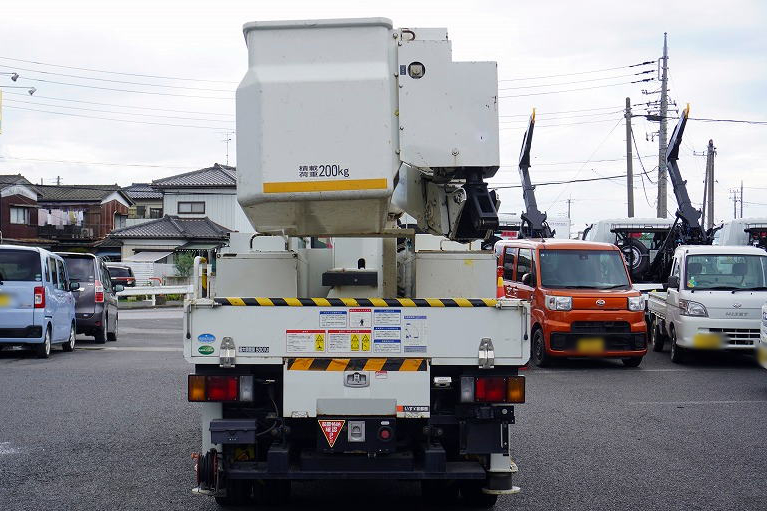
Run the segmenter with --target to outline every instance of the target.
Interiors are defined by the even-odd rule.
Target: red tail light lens
[[[36,286],[34,289],[34,308],[45,308],[45,288],[42,286]]]
[[[104,288],[102,284],[99,280],[96,280],[94,285],[95,297],[95,302],[98,303],[103,303],[104,301]]]
[[[475,400],[478,402],[504,402],[506,395],[506,379],[502,377],[478,377],[476,380],[475,395]]]
[[[206,390],[208,401],[236,401],[238,397],[238,377],[220,376],[210,376],[206,378]]]

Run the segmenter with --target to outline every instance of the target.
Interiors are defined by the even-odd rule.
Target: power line
[[[689,120],[695,120],[705,122],[720,122],[737,123],[741,123],[759,125],[767,125],[767,121],[740,120],[738,119],[725,119],[703,118],[698,118],[690,117]]]
[[[570,126],[588,124],[610,122],[614,121],[616,119],[612,118],[611,119],[607,119],[588,121],[577,122],[569,123],[547,124],[536,124],[536,128],[554,127],[565,126]],[[501,130],[505,130],[509,129],[518,130],[523,130],[527,128],[524,126],[506,126],[498,128]]]
[[[599,116],[610,115],[622,112],[622,110],[611,110],[613,111],[591,113],[589,114],[581,114],[561,116],[556,116],[556,118],[551,120],[556,120],[576,118],[592,117]],[[501,123],[515,123],[519,124],[521,123],[527,126],[527,121],[523,119],[515,120],[508,119],[508,120],[503,119],[498,122]],[[547,121],[550,119],[544,119],[543,122]],[[538,118],[538,115],[536,111],[536,118]],[[547,115],[553,115],[552,113]]]
[[[162,84],[156,84],[144,82],[137,82],[102,78],[68,74],[46,71],[0,65],[0,67],[4,67],[18,71],[26,71],[41,74],[52,75],[87,80],[93,80],[114,83],[155,87],[160,87],[178,89],[223,92],[232,92],[231,89],[219,89],[203,88],[183,86]],[[35,78],[29,78],[24,75],[20,75],[21,78],[33,80]]]
[[[123,92],[139,94],[155,95],[203,99],[230,100],[235,99],[232,97],[219,97],[209,96],[187,95],[162,92],[152,91],[143,91],[123,89],[104,87],[92,85],[78,84],[35,78],[28,78],[27,76],[26,80],[30,81],[47,83],[67,86],[78,87],[102,90],[119,92]]]
[[[69,116],[94,119],[123,122],[139,124],[164,126],[193,128],[210,129],[222,129],[222,127],[201,126],[163,123],[144,121],[113,118],[70,113],[35,109],[23,107],[13,106],[8,105],[6,108],[45,113]]]
[[[613,106],[594,108],[581,109],[573,110],[543,113],[538,113],[536,110],[536,117],[540,116],[544,116],[565,113],[583,112],[587,111],[606,110],[616,110],[616,108],[613,104]],[[524,114],[503,115],[499,115],[499,117],[520,117],[529,118],[530,114],[529,112]]]
[[[620,158],[615,158],[595,160],[581,161],[547,162],[542,163],[534,162],[533,161],[532,166],[544,166],[559,165],[580,164],[593,163],[606,162],[621,161],[625,161],[625,156]],[[501,165],[501,167],[512,167],[517,168],[517,165]],[[644,157],[654,157],[658,155],[644,155]]]
[[[603,176],[592,178],[575,179],[564,181],[553,181],[549,182],[535,183],[534,186],[561,185],[566,185],[576,183],[600,181],[624,178],[628,175],[626,174],[619,174],[621,175]],[[522,185],[512,185],[494,186],[491,184],[488,188],[497,189],[522,188]]]
[[[570,76],[594,73],[642,66],[652,64],[656,62],[655,60],[651,61],[646,61],[641,63],[623,66],[620,66],[595,70],[567,73],[543,76],[531,77],[526,77],[510,79],[505,79],[499,80],[499,82],[512,81],[530,80],[537,79],[550,78],[564,76]]]
[[[191,111],[185,110],[168,109],[151,107],[147,107],[124,105],[109,103],[97,102],[64,98],[58,98],[45,96],[35,95],[33,99],[46,99],[56,101],[72,102],[104,106],[109,106],[121,108],[126,108],[143,110],[160,111],[182,113],[200,114],[205,115],[232,116],[235,114],[228,114],[212,112]],[[7,92],[4,94],[10,94],[19,95],[27,97],[29,94],[17,92]]]
[[[0,155],[0,159],[4,160],[23,161],[30,161],[46,163],[59,163],[72,164],[95,165],[127,167],[157,168],[178,169],[195,169],[197,166],[189,165],[179,165],[175,166],[169,165],[143,164],[125,163],[103,162],[82,161],[68,160],[45,159],[37,158],[25,158],[4,156]]]
[[[108,113],[148,117],[155,117],[164,118],[185,120],[204,121],[229,123],[234,122],[234,120],[226,119],[211,119],[175,116],[156,114],[149,114],[97,109],[54,104],[48,103],[42,103],[34,101],[27,101],[14,99],[10,101],[12,104],[19,103],[60,108],[65,108],[72,109],[95,112]]]
[[[113,71],[62,65],[43,62],[39,61],[29,60],[0,56],[0,59],[33,64],[38,65],[44,65],[53,67],[78,70],[120,75],[173,80],[179,80],[205,82],[218,83],[223,83],[236,84],[236,82],[221,80],[215,80],[184,77],[176,77],[156,75],[134,73]]]
[[[550,84],[545,84],[531,85],[512,87],[506,87],[500,88],[497,90],[507,90],[524,89],[546,87],[566,85],[606,80],[634,76],[636,76],[653,72],[653,70],[641,71],[643,72],[625,74],[606,77],[588,79],[565,82],[561,82]]]
[[[556,91],[552,91],[533,93],[514,95],[499,96],[499,98],[510,98],[534,96],[543,95],[554,94],[578,91],[594,89],[632,84],[652,81],[655,78],[650,78],[646,79],[630,81],[612,84],[598,85],[587,87],[563,90]]]

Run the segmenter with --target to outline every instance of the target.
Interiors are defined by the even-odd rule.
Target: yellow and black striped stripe
[[[338,358],[291,358],[287,360],[287,370],[315,371],[426,371],[427,367],[426,359],[398,358],[348,358],[344,359]]]
[[[233,306],[273,306],[336,307],[495,307],[498,300],[486,298],[420,298],[414,299],[404,298],[284,298],[246,297],[217,297],[213,299],[218,305]]]

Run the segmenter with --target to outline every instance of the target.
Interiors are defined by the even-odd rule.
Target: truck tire
[[[650,265],[649,250],[642,242],[634,238],[626,238],[623,244],[620,248],[626,262],[629,267],[630,274],[634,280],[641,278],[648,269]]]
[[[495,494],[487,494],[482,491],[484,485],[484,481],[469,480],[471,481],[463,481],[460,485],[461,500],[464,506],[473,509],[490,509],[494,507],[499,496]]]
[[[100,344],[104,344],[106,341],[106,334],[107,324],[106,319],[102,322],[102,326],[97,329],[94,333],[94,339],[96,343]]]
[[[531,357],[534,364],[539,367],[546,367],[550,365],[551,361],[551,357],[546,353],[544,336],[541,328],[539,328],[534,332],[532,340],[531,351]]]
[[[672,363],[679,364],[684,364],[687,357],[686,349],[678,345],[675,331],[672,327],[670,331],[671,337],[671,359]]]
[[[665,336],[662,331],[660,323],[654,320],[652,330],[651,328],[650,342],[652,346],[652,350],[655,352],[662,352],[665,342]]]

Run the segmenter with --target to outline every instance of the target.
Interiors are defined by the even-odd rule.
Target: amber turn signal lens
[[[511,376],[507,378],[507,385],[506,402],[511,403],[525,403],[525,376]]]
[[[188,375],[188,400],[191,402],[206,402],[205,376],[201,375]]]

